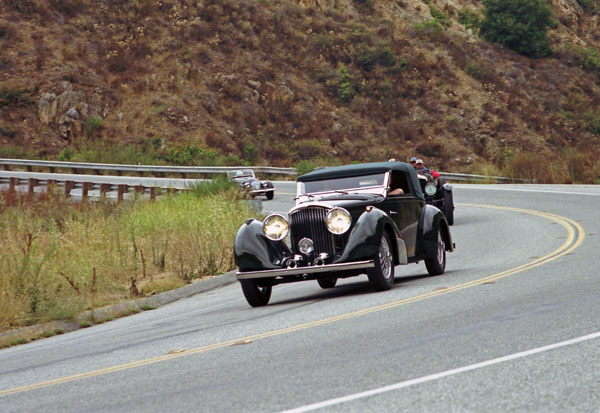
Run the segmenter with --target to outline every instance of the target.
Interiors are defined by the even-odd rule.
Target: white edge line
[[[579,195],[596,196],[600,196],[600,193],[573,192],[567,191],[558,191],[538,189],[514,188],[508,188],[488,187],[484,185],[458,184],[454,184],[457,188],[466,189],[471,189],[499,191],[506,191],[527,192],[531,192],[553,194]]]
[[[383,393],[401,389],[410,386],[436,380],[442,378],[486,367],[552,350],[594,339],[600,338],[600,331],[592,334],[587,335],[557,343],[540,347],[525,351],[493,359],[463,367],[458,368],[401,382],[383,387],[320,402],[281,412],[282,413],[297,413],[306,412],[363,398],[372,396]]]

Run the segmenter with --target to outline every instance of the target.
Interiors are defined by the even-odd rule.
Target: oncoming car
[[[418,174],[422,189],[424,193],[426,202],[428,204],[434,205],[444,213],[449,225],[454,225],[454,208],[455,210],[453,199],[452,184],[446,182],[445,178],[441,177],[434,171],[423,173],[424,174]]]
[[[259,180],[255,175],[253,169],[241,169],[237,170],[232,170],[227,172],[227,176],[230,181],[237,182],[240,186],[241,189],[247,191],[251,197],[260,196],[265,196],[269,200],[274,199],[274,187],[271,181],[267,180]]]
[[[380,162],[349,165],[318,170],[299,177],[297,181],[296,205],[290,210],[287,217],[277,214],[268,215],[263,222],[250,218],[239,228],[234,245],[235,262],[239,269],[236,275],[248,304],[254,307],[266,305],[270,299],[272,287],[279,284],[315,279],[322,288],[333,288],[338,279],[366,274],[373,289],[377,291],[389,290],[394,283],[395,266],[424,261],[429,275],[443,274],[446,266],[446,252],[453,251],[454,247],[448,223],[443,213],[436,207],[426,204],[416,172],[410,164],[399,162]]]

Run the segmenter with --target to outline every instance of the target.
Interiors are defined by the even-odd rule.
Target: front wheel
[[[272,291],[272,287],[269,285],[260,284],[257,280],[253,279],[245,279],[240,281],[243,293],[248,303],[253,307],[264,306],[268,304]]]
[[[444,273],[446,264],[446,255],[445,244],[442,238],[440,230],[438,228],[437,251],[435,258],[429,258],[424,260],[429,275],[440,275]]]
[[[319,285],[322,289],[329,289],[335,287],[338,278],[332,277],[329,278],[323,278],[317,279],[317,281]]]
[[[272,200],[274,197],[274,191],[270,191],[266,193],[266,196],[267,200]]]
[[[389,236],[384,231],[381,241],[378,253],[375,255],[374,259],[375,267],[366,271],[371,285],[376,291],[384,291],[392,288],[394,281],[394,273],[393,256],[391,250]]]

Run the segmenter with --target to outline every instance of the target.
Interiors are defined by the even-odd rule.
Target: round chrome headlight
[[[337,235],[345,233],[350,227],[351,223],[351,217],[348,211],[342,208],[333,208],[327,213],[326,220],[327,227],[330,232]]]
[[[260,189],[261,186],[259,181],[253,181],[251,184],[253,189]]]
[[[425,188],[425,192],[428,196],[432,196],[436,194],[437,190],[437,186],[435,183],[431,182],[430,182],[426,184]]]
[[[263,232],[267,238],[274,241],[278,241],[283,239],[287,235],[289,228],[288,222],[282,215],[276,214],[272,214],[265,219],[263,223]]]

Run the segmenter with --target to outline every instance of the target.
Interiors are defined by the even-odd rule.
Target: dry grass
[[[58,198],[32,203],[21,202],[19,206],[3,206],[0,210],[0,243],[4,246],[0,252],[0,329],[26,325],[51,320],[70,319],[83,310],[96,308],[141,295],[147,295],[180,286],[197,278],[223,273],[233,268],[233,241],[238,228],[252,212],[241,204],[237,190],[223,192],[169,196],[157,202],[131,202],[117,206],[107,203],[72,205]]]

